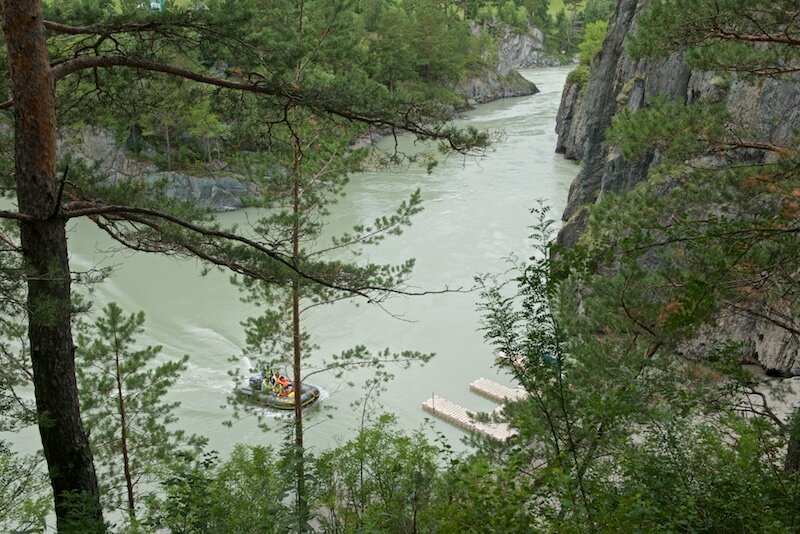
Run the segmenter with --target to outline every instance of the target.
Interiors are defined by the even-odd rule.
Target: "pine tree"
[[[134,525],[141,506],[141,485],[155,480],[182,450],[190,452],[199,450],[203,443],[202,439],[172,428],[177,419],[173,413],[179,402],[166,402],[164,398],[186,368],[188,356],[156,365],[154,360],[160,356],[161,346],[149,346],[140,350],[135,349],[137,334],[142,334],[145,318],[142,312],[125,317],[120,307],[112,303],[105,307],[88,332],[80,333],[77,339],[77,375],[83,416],[95,459],[101,468],[100,481],[106,505],[112,509],[124,509],[129,521]]]
[[[244,277],[236,281],[246,292],[246,301],[265,305],[266,312],[246,321],[248,349],[264,355],[258,361],[259,369],[270,369],[281,364],[291,363],[294,392],[294,435],[298,531],[307,529],[309,514],[305,487],[303,409],[302,401],[303,365],[314,348],[310,334],[302,328],[302,317],[309,309],[350,298],[364,298],[373,303],[379,302],[392,292],[402,292],[398,288],[410,273],[413,261],[395,266],[345,260],[349,256],[357,258],[362,247],[379,243],[387,236],[399,234],[414,214],[420,211],[420,196],[418,190],[392,214],[378,219],[371,225],[359,225],[350,233],[334,238],[328,246],[321,240],[330,206],[340,198],[351,173],[362,168],[368,154],[365,149],[351,149],[353,140],[360,130],[347,124],[320,120],[299,110],[292,110],[287,116],[291,123],[288,127],[275,126],[271,129],[268,164],[259,166],[261,176],[254,179],[264,193],[261,204],[267,214],[254,223],[254,227],[261,239],[272,241],[296,269],[273,273],[272,279],[265,281]],[[338,371],[359,366],[374,367],[376,381],[386,380],[388,374],[380,369],[389,362],[405,366],[414,360],[425,361],[431,356],[413,352],[372,354],[360,346],[336,356],[322,367]],[[299,38],[317,41],[313,25],[307,23],[297,30],[303,33]],[[297,64],[295,75],[298,83],[315,72],[305,72],[303,57]],[[296,276],[301,270],[306,276]]]
[[[695,289],[671,286],[681,270],[654,269],[639,256],[627,258],[605,240],[613,240],[624,251],[628,241],[616,234],[596,235],[567,252],[549,244],[553,224],[541,210],[533,232],[537,246],[528,262],[516,262],[512,280],[487,286],[484,298],[486,336],[502,354],[500,366],[512,373],[528,394],[528,399],[505,406],[504,415],[519,433],[507,445],[484,444],[483,453],[497,460],[501,485],[521,488],[526,508],[543,531],[598,531],[611,524],[618,531],[646,528],[726,531],[734,528],[757,529],[767,523],[778,532],[795,523],[800,484],[796,476],[783,474],[777,467],[776,454],[786,442],[767,403],[754,401],[752,384],[731,347],[719,347],[705,363],[683,356],[680,343],[691,338],[707,310],[685,297]],[[756,417],[742,419],[742,410]]]
[[[631,199],[648,210],[621,245],[634,257],[656,254],[665,258],[661,276],[676,290],[673,318],[688,323],[714,322],[722,315],[749,317],[768,323],[794,337],[800,331],[796,292],[799,244],[796,235],[797,192],[800,184],[800,143],[793,132],[797,119],[792,103],[772,102],[776,117],[775,124],[756,124],[710,97],[687,105],[656,99],[638,113],[621,113],[615,120],[608,139],[619,146],[626,159],[636,160],[646,153],[658,153],[661,161],[652,178],[633,195],[614,200],[599,214],[598,219]],[[638,58],[681,52],[692,68],[719,72],[712,82],[722,95],[731,87],[794,84],[800,71],[800,41],[792,37],[798,29],[797,10],[792,2],[763,2],[756,0],[732,0],[724,2],[670,3],[655,1],[644,11],[630,49]],[[796,466],[797,436],[794,424],[773,417],[773,422],[791,438],[786,467]],[[688,197],[693,201],[682,213],[675,213],[674,206]]]

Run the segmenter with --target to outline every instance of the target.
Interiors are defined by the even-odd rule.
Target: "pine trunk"
[[[119,349],[115,338],[115,368],[118,399],[118,411],[120,418],[120,424],[121,452],[123,459],[123,467],[127,493],[128,503],[128,514],[131,521],[135,521],[135,503],[133,478],[131,472],[128,445],[127,433],[128,429],[125,397],[123,393],[123,382]]]
[[[302,407],[301,356],[301,334],[299,314],[299,284],[296,279],[293,283],[293,342],[294,348],[293,369],[294,373],[293,382],[294,386],[295,430],[295,454],[297,486],[298,532],[304,532],[309,519],[308,503],[305,476]]]
[[[15,127],[15,175],[19,212],[31,218],[20,223],[22,251],[27,271],[29,336],[39,428],[54,494],[58,531],[76,530],[91,531],[103,530],[97,482],[87,437],[81,424],[75,373],[74,350],[70,319],[70,280],[65,223],[58,213],[58,187],[56,177],[56,126],[54,86],[46,46],[40,1],[36,0],[4,1],[2,5],[4,39],[9,58]]]
[[[305,532],[309,518],[305,477],[302,405],[302,387],[301,364],[302,359],[300,311],[300,299],[301,295],[299,281],[296,277],[292,283],[292,322],[293,350],[293,373],[295,420],[295,458],[297,493],[298,532]],[[293,166],[293,175],[294,179],[292,195],[293,201],[293,258],[295,262],[299,259],[300,224],[301,211],[300,209],[299,162],[302,153],[299,144],[295,140]]]
[[[800,472],[800,409],[797,409],[793,415],[788,426],[789,440],[784,465],[785,472],[796,473]]]

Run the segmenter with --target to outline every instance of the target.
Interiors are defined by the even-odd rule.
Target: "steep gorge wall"
[[[635,60],[626,53],[627,36],[635,31],[637,14],[646,6],[648,0],[619,0],[600,54],[592,61],[587,85],[572,83],[565,86],[557,119],[558,150],[568,158],[582,161],[582,167],[570,188],[568,202],[562,218],[566,221],[558,240],[566,246],[576,242],[584,224],[585,206],[593,203],[605,193],[628,190],[646,178],[649,170],[658,160],[658,154],[651,154],[639,161],[627,162],[615,148],[604,145],[606,131],[616,113],[625,108],[635,111],[647,105],[649,99],[664,94],[675,101],[691,103],[703,98],[725,102],[729,110],[749,127],[756,140],[775,143],[785,142],[800,125],[800,76],[782,81],[771,79],[758,83],[706,73],[692,71],[679,55],[652,60]],[[702,356],[715,339],[731,339],[742,342],[745,348],[744,357],[760,364],[769,374],[800,375],[800,338],[764,321],[741,315],[720,316],[716,330],[709,328],[686,349],[694,355]]]

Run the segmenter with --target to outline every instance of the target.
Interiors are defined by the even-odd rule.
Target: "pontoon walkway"
[[[423,410],[447,422],[464,430],[475,433],[488,438],[503,442],[515,435],[515,431],[511,429],[506,422],[481,422],[475,420],[475,413],[462,406],[441,397],[434,395],[423,403]],[[470,383],[469,389],[500,404],[510,401],[520,400],[528,396],[524,390],[512,388],[482,377]],[[500,416],[502,409],[502,405],[491,412],[492,416]]]

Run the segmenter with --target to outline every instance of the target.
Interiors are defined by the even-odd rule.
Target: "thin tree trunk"
[[[171,172],[171,148],[169,132],[169,125],[168,127],[166,112],[164,112],[163,117],[163,121],[164,131],[166,146],[167,170]]]
[[[27,271],[29,336],[39,429],[54,495],[58,531],[76,530],[78,520],[84,532],[104,530],[96,476],[88,441],[80,417],[75,371],[74,348],[70,320],[70,280],[65,223],[58,213],[59,189],[56,177],[56,126],[54,85],[47,52],[39,0],[5,0],[2,5],[4,39],[9,58],[15,126],[15,176],[19,210],[33,220],[20,222],[22,252]]]
[[[302,387],[301,364],[302,357],[300,311],[300,289],[299,280],[295,277],[292,283],[292,313],[293,347],[293,372],[295,423],[295,452],[297,496],[298,532],[304,532],[309,519],[305,481],[302,406]],[[299,143],[295,139],[293,166],[293,227],[292,231],[293,247],[293,258],[296,263],[299,257],[300,221],[299,161],[301,156]]]
[[[121,438],[121,451],[123,459],[123,466],[127,492],[128,504],[128,513],[131,520],[135,520],[135,501],[133,487],[133,482],[130,467],[129,455],[127,439],[127,428],[126,407],[123,392],[119,350],[115,339],[115,361],[116,367],[115,371],[118,396],[118,408],[120,416]]]
[[[293,314],[294,375],[293,379],[295,395],[294,399],[295,417],[295,454],[297,485],[298,532],[304,532],[309,519],[305,478],[302,406],[301,357],[301,341],[299,311],[300,294],[298,281],[294,279],[292,300]]]
[[[295,275],[292,282],[293,353],[295,426],[295,451],[297,494],[298,533],[305,532],[310,516],[308,508],[305,480],[305,468],[302,409],[302,384],[301,367],[302,351],[301,342],[300,303],[301,293],[299,280]],[[302,150],[299,138],[292,132],[294,137],[293,142],[293,187],[292,191],[293,211],[292,243],[293,247],[293,260],[296,265],[299,260],[301,207],[300,202],[300,161],[302,157]],[[304,33],[305,2],[301,0],[298,6],[299,10],[298,45],[302,45]],[[299,82],[302,71],[302,61],[298,59],[295,72],[295,80]]]
[[[789,441],[786,454],[784,466],[785,471],[792,473],[796,473],[800,472],[800,408],[794,413],[788,426],[789,437]]]

